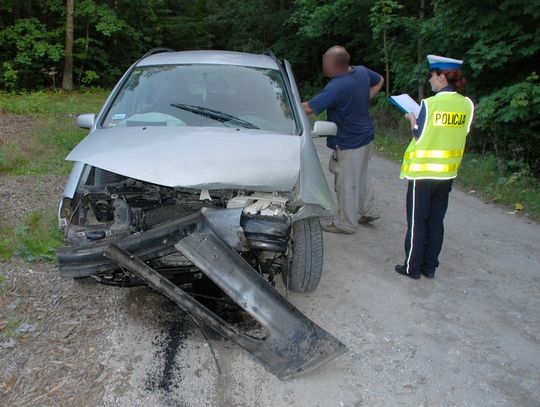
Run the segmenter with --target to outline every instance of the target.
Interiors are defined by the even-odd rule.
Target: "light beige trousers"
[[[334,174],[334,186],[337,197],[337,218],[333,221],[336,226],[342,229],[350,232],[355,231],[358,226],[358,218],[361,216],[376,216],[376,207],[371,179],[368,173],[369,162],[373,154],[374,148],[374,142],[370,143],[357,149],[342,150],[338,148],[334,151],[330,158],[329,170]]]

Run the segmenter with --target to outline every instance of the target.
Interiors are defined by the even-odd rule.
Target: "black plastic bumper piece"
[[[60,276],[76,278],[88,277],[98,273],[118,269],[118,264],[104,255],[105,250],[113,243],[120,248],[145,261],[151,260],[171,254],[176,251],[174,245],[181,239],[194,231],[200,223],[201,212],[183,218],[163,224],[147,231],[112,241],[108,240],[101,240],[90,245],[80,246],[65,246],[57,251]]]
[[[283,379],[291,378],[315,369],[331,360],[347,350],[346,346],[303,314],[282,296],[241,256],[233,250],[207,225],[203,226],[179,241],[176,248],[195,265],[237,304],[261,324],[267,334],[262,340],[238,334],[229,337],[250,352],[265,365],[270,372]]]
[[[248,335],[222,319],[195,300],[188,294],[135,256],[116,246],[112,245],[105,250],[106,256],[124,267],[145,281],[151,287],[165,295],[186,312],[206,324],[220,334],[236,343],[251,353],[272,373],[282,379],[288,379],[315,369],[346,351],[345,345],[304,315],[283,297],[234,250],[217,235],[203,217],[198,228],[179,240],[175,247],[195,265],[236,303],[262,325],[265,335],[262,339]]]

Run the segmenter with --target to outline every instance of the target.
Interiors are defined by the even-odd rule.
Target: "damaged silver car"
[[[336,135],[334,123],[317,121],[313,128],[302,110],[300,97],[290,65],[280,61],[270,52],[259,55],[219,51],[173,52],[162,48],[150,52],[130,67],[115,87],[98,115],[87,114],[77,117],[78,126],[91,130],[66,158],[75,163],[63,194],[58,213],[60,227],[65,232],[66,245],[58,251],[60,275],[75,278],[91,277],[103,283],[121,286],[148,285],[166,295],[190,315],[251,352],[275,375],[287,378],[317,367],[346,350],[343,344],[300,312],[274,289],[274,278],[280,274],[286,288],[296,292],[313,291],[319,283],[323,267],[323,242],[319,218],[333,214],[333,201],[311,137]],[[259,324],[259,335],[243,331],[211,310],[188,287],[193,283],[213,285]]]

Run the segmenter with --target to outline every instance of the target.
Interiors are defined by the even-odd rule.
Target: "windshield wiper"
[[[229,114],[205,107],[186,104],[172,103],[171,106],[202,116],[224,123],[227,122],[233,122],[245,128],[252,129],[260,129],[256,125],[237,117]]]

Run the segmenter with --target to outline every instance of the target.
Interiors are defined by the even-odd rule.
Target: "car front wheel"
[[[324,252],[322,231],[319,219],[315,218],[306,218],[294,222],[292,226],[291,237],[289,248],[288,261],[282,272],[283,283],[292,291],[297,292],[310,292],[316,289],[320,281],[323,265],[323,256]]]

